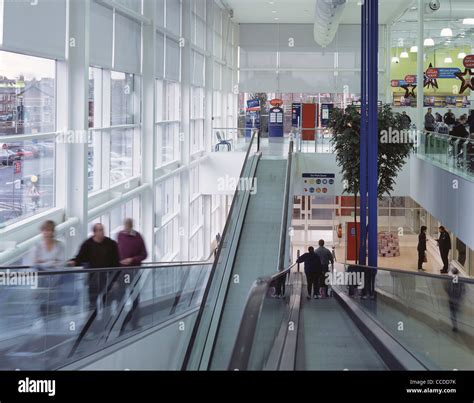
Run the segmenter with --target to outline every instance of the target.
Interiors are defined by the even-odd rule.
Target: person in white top
[[[65,252],[63,243],[55,239],[55,223],[49,219],[41,225],[42,241],[36,245],[32,251],[30,260],[33,267],[45,270],[65,268]]]
[[[55,238],[55,222],[48,220],[41,225],[42,240],[32,249],[30,257],[30,265],[34,268],[40,271],[60,270],[64,268],[65,264],[65,251],[63,243],[59,241]],[[50,314],[57,313],[61,310],[61,300],[64,294],[73,294],[68,285],[72,283],[68,275],[59,274],[55,275],[39,276],[38,281],[39,288],[37,296],[38,305],[41,313],[40,322]]]

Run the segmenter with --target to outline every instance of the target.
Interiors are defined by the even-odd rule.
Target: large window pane
[[[19,141],[1,144],[0,151],[0,227],[8,221],[21,219],[44,211],[55,206],[55,139],[43,140]]]
[[[0,51],[0,135],[13,134],[23,134],[52,132],[56,131],[56,102],[55,61],[47,59]]]
[[[113,130],[110,137],[110,186],[133,176],[133,135],[134,131],[130,128],[125,130]]]
[[[132,74],[117,72],[111,72],[111,125],[113,126],[117,125],[132,124],[134,123],[134,107],[133,103],[134,93],[134,75]]]

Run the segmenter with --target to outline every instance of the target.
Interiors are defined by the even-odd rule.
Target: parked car
[[[17,155],[21,159],[25,159],[34,158],[34,154],[33,151],[29,150],[25,147],[17,147],[13,146],[11,147],[10,148],[10,152],[11,151]]]
[[[7,166],[11,166],[15,160],[16,161],[21,160],[21,157],[19,156],[15,153],[8,149],[2,148],[0,148],[0,161],[2,165]]]

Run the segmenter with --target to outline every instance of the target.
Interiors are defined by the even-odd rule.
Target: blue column
[[[367,18],[368,10],[367,3],[365,0],[361,8],[361,81],[360,85],[361,95],[361,116],[360,139],[360,175],[359,179],[360,187],[360,237],[359,264],[366,265],[366,245],[367,233],[366,228],[367,222],[366,218],[367,200],[367,53]]]
[[[368,266],[377,267],[377,245],[378,213],[377,209],[378,195],[378,33],[378,0],[367,0],[369,8],[369,45],[368,50],[369,54],[368,59],[368,123],[369,127],[368,132],[368,217],[369,221],[368,226]]]

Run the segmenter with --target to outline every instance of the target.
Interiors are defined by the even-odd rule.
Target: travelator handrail
[[[212,284],[223,246],[229,234],[230,218],[236,209],[237,198],[239,187],[237,186],[234,192],[233,198],[226,222],[224,228],[214,261],[202,299],[195,323],[194,324],[189,343],[185,353],[181,370],[186,370],[189,364],[197,335],[200,327],[204,311]],[[250,155],[254,142],[257,141],[257,154],[260,150],[260,134],[259,130],[254,131],[250,140],[239,177],[242,178],[245,172],[246,166],[249,160]]]
[[[54,269],[42,269],[35,266],[23,266],[19,267],[13,266],[4,266],[0,267],[0,273],[4,270],[18,269],[23,270],[30,269],[39,276],[84,273],[107,272],[126,270],[136,271],[141,270],[149,270],[167,267],[183,267],[205,265],[213,264],[213,260],[210,259],[205,261],[192,261],[160,262],[156,263],[154,262],[144,263],[140,266],[121,266],[105,268],[90,268],[86,266],[64,266],[64,268]]]
[[[238,369],[245,369],[248,365],[259,318],[262,311],[263,304],[269,288],[280,282],[286,281],[287,276],[297,264],[296,262],[284,269],[289,211],[292,167],[294,143],[291,139],[289,146],[285,180],[285,185],[282,220],[280,229],[279,250],[279,255],[277,272],[270,277],[258,278],[254,283],[249,293],[244,310],[228,368],[229,370]]]
[[[289,147],[288,156],[285,179],[284,203],[283,206],[283,216],[280,230],[279,251],[278,270],[283,272],[285,263],[285,255],[286,243],[288,224],[289,207],[291,176],[292,172],[291,172],[293,157],[294,142],[290,139]]]
[[[418,272],[401,269],[393,268],[381,267],[377,267],[346,262],[337,262],[346,267],[356,267],[362,269],[367,269],[378,270],[397,273],[414,276],[435,278],[441,280],[450,279],[450,276],[445,274],[439,274],[424,272]],[[463,277],[458,275],[457,280],[465,283],[474,284],[474,278],[467,277]]]
[[[258,323],[266,295],[267,296],[269,289],[280,281],[284,281],[286,277],[297,264],[296,262],[287,268],[274,274],[270,277],[259,277],[254,283],[249,293],[240,324],[236,340],[228,367],[228,370],[247,369],[253,347]]]
[[[141,268],[145,268],[148,266],[157,266],[174,265],[178,266],[178,265],[201,264],[205,264],[212,263],[213,259],[212,260],[213,253],[211,253],[209,257],[203,260],[189,261],[165,261],[143,262],[142,261],[141,266],[122,266],[107,268],[97,268],[94,270],[105,270],[125,267],[130,269]],[[35,265],[9,265],[7,266],[0,266],[0,270],[13,269],[36,269],[39,267]],[[49,270],[41,270],[42,272],[49,271],[54,272],[58,271],[54,269]],[[85,267],[83,266],[70,266],[64,265],[64,267]]]

